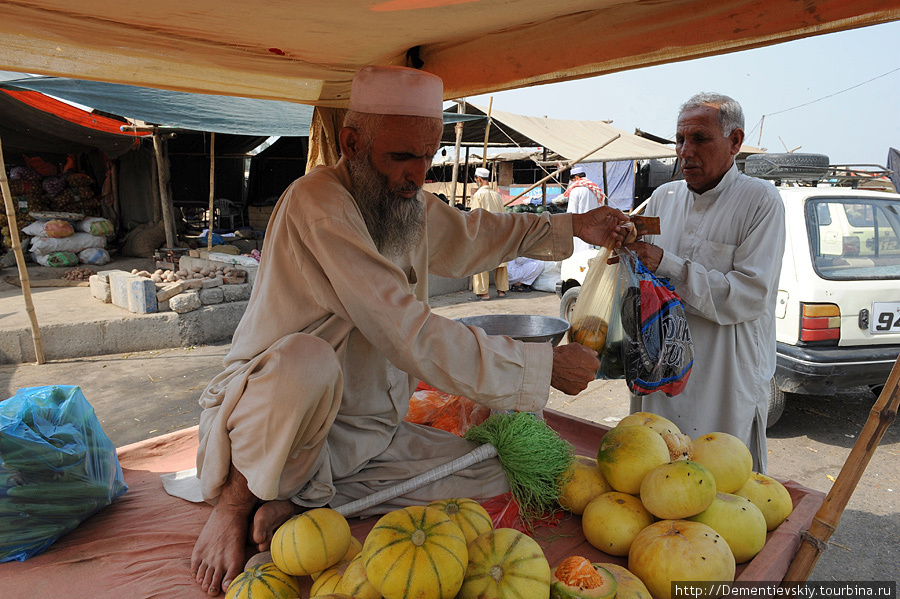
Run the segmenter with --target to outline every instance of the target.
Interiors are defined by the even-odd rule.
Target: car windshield
[[[806,205],[806,220],[813,260],[817,272],[822,278],[834,280],[900,279],[900,199],[879,199],[867,197],[812,198]]]

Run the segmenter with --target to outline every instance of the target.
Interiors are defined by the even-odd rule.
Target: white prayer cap
[[[490,180],[490,172],[487,168],[478,167],[475,171],[475,176],[486,180]]]
[[[586,174],[585,168],[582,166],[578,165],[578,166],[573,166],[570,172],[572,176],[573,175],[585,176]]]
[[[355,73],[352,85],[349,109],[356,112],[391,115],[422,116],[443,119],[443,81],[435,75],[419,70],[396,66],[366,66]]]

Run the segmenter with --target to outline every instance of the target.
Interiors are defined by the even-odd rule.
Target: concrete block
[[[105,303],[111,303],[111,291],[109,281],[102,281],[99,276],[95,274],[89,278],[91,293],[93,297]]]
[[[169,300],[165,300],[163,301],[158,301],[157,307],[157,311],[160,312],[170,311],[171,309],[170,310]]]
[[[227,302],[246,301],[250,299],[252,288],[250,284],[238,284],[234,285],[226,285],[222,287],[224,294],[224,301]]]
[[[202,304],[205,305],[221,304],[224,300],[224,292],[222,287],[213,287],[199,290],[199,297]]]
[[[217,287],[221,287],[223,284],[223,279],[220,277],[216,277],[212,278],[206,278],[202,279],[202,289],[208,289]]]
[[[183,314],[189,312],[199,309],[202,305],[198,292],[194,291],[188,291],[173,297],[169,300],[169,306],[171,310],[179,314]]]
[[[111,271],[108,276],[111,296],[111,302],[118,307],[128,310],[130,310],[129,301],[129,289],[130,281],[138,279],[136,275],[122,271]]]
[[[166,301],[185,290],[185,286],[181,281],[176,283],[170,283],[163,286],[156,293],[157,302],[162,302]]]
[[[109,275],[113,273],[119,273],[132,274],[120,269],[114,269],[112,270],[106,270],[98,271],[96,274],[100,281],[107,283],[109,282]]]
[[[128,282],[128,300],[130,312],[141,314],[155,313],[157,310],[156,285],[151,279],[143,277],[136,276]]]

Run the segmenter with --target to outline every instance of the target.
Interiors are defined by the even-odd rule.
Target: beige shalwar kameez
[[[333,167],[320,167],[294,182],[283,195],[271,216],[259,271],[248,307],[238,327],[222,373],[202,393],[198,469],[204,499],[215,503],[232,463],[246,477],[251,491],[262,500],[287,499],[306,506],[340,505],[406,479],[470,451],[476,445],[454,435],[403,421],[418,380],[499,410],[539,411],[548,399],[552,357],[551,344],[529,344],[485,335],[482,331],[433,314],[428,305],[428,272],[445,277],[464,277],[520,255],[555,261],[572,253],[572,215],[523,215],[462,212],[425,193],[426,223],[422,241],[405,255],[390,259],[378,253],[353,198],[346,162]],[[509,489],[496,458],[421,489],[381,508],[444,497],[488,498]]]
[[[685,389],[672,398],[659,391],[643,397],[632,396],[631,411],[649,411],[668,418],[692,438],[711,432],[726,432],[739,438],[750,448],[756,471],[766,472],[766,422],[769,382],[775,371],[775,306],[785,240],[784,206],[772,183],[745,176],[733,165],[716,187],[700,195],[691,191],[684,181],[668,183],[655,190],[644,214],[660,217],[661,235],[645,238],[665,250],[656,274],[669,279],[684,302],[693,343],[694,365]]]
[[[488,185],[483,185],[472,196],[470,206],[471,210],[482,209],[492,213],[501,213],[505,212],[501,195]],[[498,292],[507,292],[509,288],[507,265],[505,261],[493,269],[495,285]],[[485,271],[473,275],[472,280],[473,292],[477,295],[487,295],[489,290],[490,271]]]

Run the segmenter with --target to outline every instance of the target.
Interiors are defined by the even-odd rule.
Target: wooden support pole
[[[491,123],[491,114],[493,97],[492,99],[492,95],[489,99],[489,104],[487,114],[487,119],[485,129],[484,142],[483,146],[482,167],[486,167],[487,159],[487,154],[489,138],[489,134]]]
[[[459,157],[461,145],[461,141],[463,132],[463,121],[455,123],[455,141],[454,162],[452,170],[451,190],[450,199],[450,206],[456,205],[457,188],[459,165]],[[458,104],[458,114],[464,114],[465,110],[464,105],[464,100]]]
[[[617,134],[599,146],[581,157],[569,161],[549,174],[527,188],[509,201],[503,205],[508,206],[538,186],[550,179],[569,169],[575,164],[582,161],[603,148],[617,139],[622,135]]]
[[[215,176],[215,132],[211,132],[210,147],[210,163],[209,186],[209,224],[207,238],[207,251],[212,252],[213,225],[215,216],[214,208]]]
[[[836,529],[842,514],[853,492],[887,429],[896,417],[900,400],[900,357],[898,357],[885,385],[871,410],[867,420],[839,474],[805,534],[784,578],[784,587],[797,586],[808,579],[820,555],[827,546],[828,541]]]
[[[30,281],[21,244],[16,217],[16,209],[13,203],[5,168],[5,163],[2,150],[2,142],[0,142],[0,189],[2,193],[12,247],[16,261],[27,313],[30,320],[36,359],[36,364],[41,365],[45,363],[41,333],[32,301]]]
[[[166,243],[167,247],[172,248],[176,247],[176,237],[174,229],[168,193],[168,178],[166,174],[166,168],[162,145],[163,142],[158,131],[152,135],[157,166],[157,172],[160,196],[160,202],[166,238]]]

